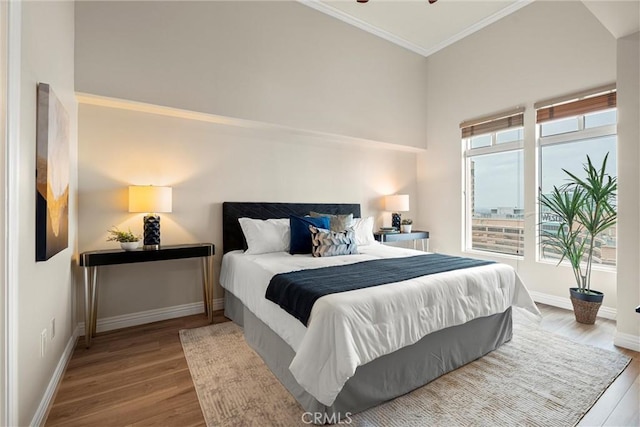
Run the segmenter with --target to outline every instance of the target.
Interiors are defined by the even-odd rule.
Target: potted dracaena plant
[[[556,231],[542,231],[542,246],[551,248],[561,256],[559,263],[566,259],[572,267],[577,286],[569,289],[576,319],[580,323],[593,324],[604,296],[602,292],[591,289],[591,274],[598,235],[616,224],[617,218],[616,200],[617,178],[609,175],[606,171],[608,152],[599,168],[594,165],[588,155],[587,162],[583,167],[586,176],[582,178],[564,169],[563,170],[568,176],[568,183],[559,188],[554,186],[550,194],[540,194],[540,203],[559,223]]]

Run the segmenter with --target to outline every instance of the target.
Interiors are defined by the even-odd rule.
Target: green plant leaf
[[[129,228],[126,232],[118,229],[117,227],[113,226],[111,229],[107,230],[110,235],[107,239],[107,241],[128,242],[136,242],[140,240],[140,236],[134,235]]]
[[[609,154],[607,152],[599,168],[594,165],[591,158],[587,155],[587,162],[583,167],[586,177],[581,178],[565,169],[562,170],[569,176],[568,183],[559,188],[555,186],[549,195],[540,194],[539,201],[541,206],[545,207],[553,214],[560,219],[558,229],[556,233],[545,232],[541,233],[543,247],[550,247],[562,255],[559,263],[566,259],[570,262],[578,285],[581,290],[589,291],[591,271],[596,237],[617,223],[617,208],[616,204],[617,178],[606,174],[606,167]],[[586,264],[583,273],[582,264]]]

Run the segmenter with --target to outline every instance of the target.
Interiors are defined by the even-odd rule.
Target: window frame
[[[595,127],[585,128],[585,116],[590,114],[615,110],[617,116],[617,105],[616,107],[603,109],[574,116],[578,122],[578,130],[547,136],[541,136],[542,132],[542,126],[549,121],[535,123],[537,171],[536,178],[536,216],[537,220],[536,225],[536,251],[535,259],[537,263],[558,265],[558,260],[553,258],[544,257],[542,246],[542,222],[540,204],[539,200],[541,191],[542,179],[542,151],[544,147],[548,147],[570,143],[577,143],[598,138],[615,137],[617,142],[617,124],[609,124]],[[596,263],[592,263],[592,269],[600,271],[617,272],[617,252],[615,265]],[[569,261],[563,260],[559,265],[570,266]],[[616,231],[616,251],[617,249],[617,229]],[[618,163],[616,146],[616,164]],[[566,120],[566,117],[557,120]]]
[[[524,124],[521,125],[495,131],[488,133],[470,136],[461,139],[463,154],[463,159],[464,171],[463,175],[464,183],[464,204],[463,208],[464,224],[464,231],[462,241],[462,251],[465,252],[522,260],[524,257],[524,252],[521,254],[514,254],[473,248],[473,216],[471,212],[472,201],[471,198],[472,193],[471,188],[471,161],[473,157],[490,154],[497,154],[511,152],[520,150],[524,159],[525,135],[526,129]],[[514,130],[521,129],[522,133],[522,139],[518,141],[503,143],[497,143],[497,134],[509,130]],[[485,147],[471,148],[471,141],[474,136],[481,136],[491,134],[491,145]],[[523,167],[522,176],[523,187],[524,185],[525,176]]]

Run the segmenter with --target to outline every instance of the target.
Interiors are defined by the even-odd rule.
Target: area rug
[[[405,395],[348,418],[345,423],[355,426],[489,426],[517,425],[538,426],[575,426],[630,361],[626,356],[605,350],[575,343],[541,329],[514,313],[514,335],[511,341],[489,354]],[[183,348],[207,426],[288,426],[305,425],[302,408],[281,384],[260,358],[245,342],[242,329],[230,322],[180,332]],[[598,366],[588,375],[584,375],[585,366]]]

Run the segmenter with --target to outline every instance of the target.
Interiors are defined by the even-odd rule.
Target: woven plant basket
[[[571,301],[573,306],[575,317],[577,322],[585,324],[594,324],[595,322],[598,311],[602,303],[600,302],[592,302],[580,300],[575,298],[571,297]]]

